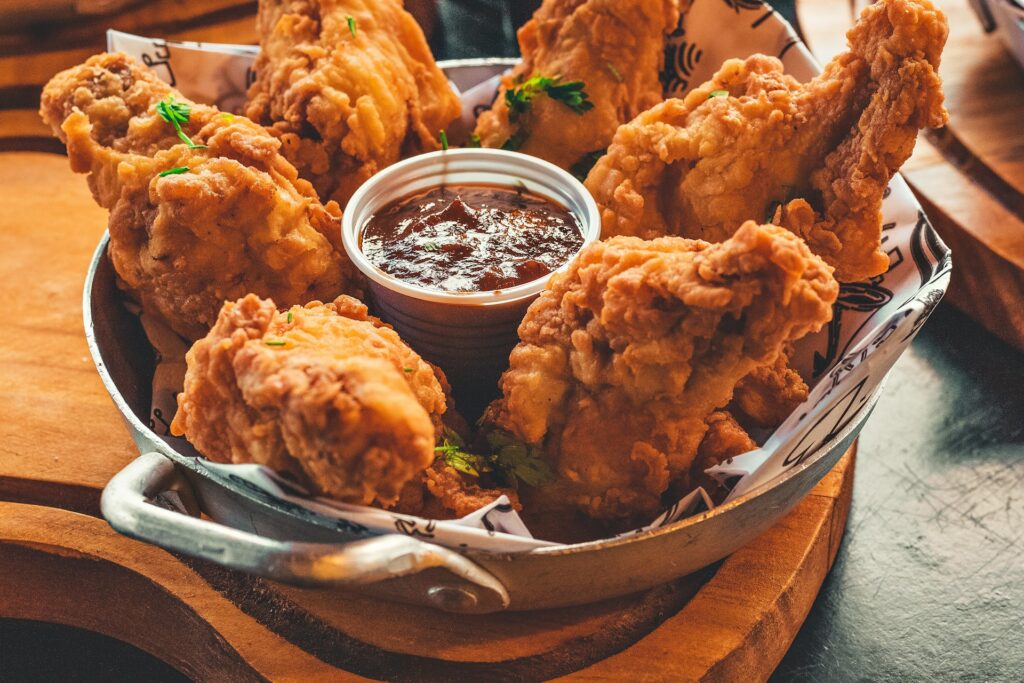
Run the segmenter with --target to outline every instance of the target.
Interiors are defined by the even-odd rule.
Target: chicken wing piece
[[[818,329],[828,320],[839,289],[829,267],[809,251],[803,241],[782,228],[746,222],[731,239],[719,244],[673,237],[645,241],[634,237],[616,237],[587,247],[565,272],[554,276],[549,287],[529,309],[519,329],[520,341],[501,380],[503,397],[490,406],[485,420],[524,442],[541,447],[558,479],[537,491],[550,505],[568,501],[596,519],[631,519],[655,514],[670,483],[687,475],[706,430],[705,420],[715,409],[727,405],[738,381],[756,367],[773,362],[786,343]]]
[[[359,291],[357,272],[340,247],[340,211],[335,203],[321,204],[309,183],[299,179],[295,168],[279,154],[280,142],[246,118],[221,114],[215,108],[191,103],[148,70],[122,54],[102,54],[55,76],[44,89],[40,114],[66,145],[73,171],[89,174],[88,181],[96,202],[109,210],[110,258],[121,281],[138,298],[147,313],[165,320],[178,334],[193,340],[208,332],[224,301],[253,292],[287,305]],[[180,118],[181,135],[158,111],[158,105]]]
[[[398,0],[340,0],[332,3],[318,0],[260,0],[258,14],[261,51],[254,66],[255,80],[249,91],[246,115],[281,136],[286,157],[298,167],[301,176],[311,181],[321,197],[336,200],[343,206],[362,181],[406,155],[440,149],[439,132],[460,115],[461,104],[442,71],[438,68],[418,24]]]
[[[393,504],[406,483],[418,476],[434,461],[434,447],[447,406],[442,372],[420,358],[390,327],[368,315],[365,305],[345,295],[328,304],[316,302],[279,312],[273,301],[250,295],[225,304],[212,330],[188,351],[184,391],[178,396],[178,411],[171,425],[173,434],[184,435],[203,455],[217,462],[255,463],[291,473],[317,493],[347,502]]]
[[[664,54],[664,34],[676,28],[679,15],[678,0],[546,0],[518,33],[523,60],[504,80],[492,109],[480,115],[476,131],[483,146],[513,149],[539,157],[583,175],[608,146],[617,127],[663,99],[659,76]],[[590,99],[575,103],[569,91],[581,89]],[[548,84],[533,77],[558,80]],[[579,88],[568,87],[578,82]]]
[[[683,99],[670,99],[647,111],[618,130],[606,156],[595,165],[585,182],[602,209],[604,235],[660,236],[666,234],[717,241],[725,240],[746,219],[778,220],[774,207],[789,202],[781,216],[782,224],[798,234],[833,267],[839,281],[855,281],[885,272],[889,261],[880,247],[882,197],[889,180],[911,153],[919,129],[944,125],[946,117],[937,69],[947,33],[946,17],[927,0],[883,0],[866,8],[855,26],[848,32],[849,50],[833,59],[820,75],[805,85],[784,74],[778,59],[757,54],[745,60],[727,60],[712,80],[693,90]]]

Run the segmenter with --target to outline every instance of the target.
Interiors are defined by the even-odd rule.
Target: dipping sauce
[[[458,185],[437,187],[407,196],[387,205],[368,219],[361,234],[361,249],[371,263],[390,275],[407,283],[448,292],[472,292],[505,289],[533,281],[559,268],[575,255],[584,243],[582,227],[574,214],[554,201],[528,192],[524,189],[482,185]]]

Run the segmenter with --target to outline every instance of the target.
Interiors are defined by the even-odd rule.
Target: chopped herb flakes
[[[449,149],[449,145],[446,133],[444,129],[441,129],[440,132],[439,137],[442,150],[446,151]]]
[[[347,16],[346,19],[349,30],[353,38],[356,37],[357,30],[356,26],[356,22],[353,16]]]
[[[265,343],[268,346],[277,347],[281,347],[286,346],[287,342],[283,340],[266,340]]]
[[[708,95],[708,99],[719,97],[727,97],[730,93],[726,90],[715,90]]]
[[[189,167],[185,166],[180,167],[176,167],[162,171],[157,176],[163,177],[172,175],[176,175],[185,173],[189,171]]]

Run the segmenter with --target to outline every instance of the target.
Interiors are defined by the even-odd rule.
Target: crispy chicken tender
[[[347,502],[393,504],[406,483],[418,476],[434,461],[434,446],[447,406],[441,372],[419,357],[391,328],[368,314],[363,303],[343,295],[330,304],[315,302],[278,312],[275,302],[252,295],[225,304],[210,334],[195,343],[186,356],[188,368],[172,427],[173,434],[184,435],[204,456],[219,462],[260,464],[294,474],[317,493]]]
[[[398,0],[340,0],[332,3],[318,0],[260,0],[258,14],[261,51],[254,66],[256,78],[249,91],[245,114],[282,137],[285,155],[316,188],[321,196],[344,204],[359,185],[375,173],[405,156],[439,149],[438,134],[460,115],[461,104],[442,71],[437,67],[419,25]]]
[[[667,99],[619,129],[608,152],[589,173],[586,183],[602,210],[604,236],[633,235],[644,237],[674,235],[720,242],[730,236],[745,219],[779,220],[774,207],[787,202],[780,223],[805,239],[813,251],[835,267],[839,281],[856,281],[885,272],[889,260],[880,247],[882,196],[888,182],[912,151],[919,128],[942,126],[947,120],[937,69],[947,34],[946,17],[927,0],[883,0],[866,8],[857,24],[848,32],[849,50],[833,59],[820,75],[805,85],[785,74],[779,60],[762,55],[726,61],[713,79],[690,92],[684,99]]]
[[[678,0],[545,0],[533,17],[517,32],[523,60],[504,80],[493,107],[480,116],[476,130],[484,147],[503,147],[511,138],[522,139],[517,149],[569,169],[578,164],[588,170],[595,155],[602,154],[611,141],[617,127],[663,99],[659,76],[664,54],[664,34],[675,28],[679,15]],[[594,108],[581,114],[545,94],[534,97],[528,111],[512,116],[504,95],[520,81],[537,75],[560,78],[562,82],[582,81]]]
[[[705,421],[714,410],[728,403],[737,382],[756,367],[773,362],[786,343],[818,329],[828,320],[839,289],[829,267],[809,251],[803,241],[782,228],[746,222],[731,239],[719,244],[673,237],[645,241],[634,237],[619,237],[587,246],[565,272],[553,276],[548,289],[531,305],[519,329],[520,342],[501,381],[503,396],[489,408],[487,420],[525,442],[540,446],[557,474],[557,481],[537,492],[551,506],[568,501],[596,519],[636,519],[656,513],[669,483],[687,475],[707,429]]]
[[[287,305],[359,291],[356,272],[340,246],[339,210],[336,204],[322,205],[311,187],[279,153],[280,142],[246,118],[223,116],[213,107],[193,104],[184,131],[200,147],[191,148],[176,135],[175,128],[158,115],[155,104],[172,96],[176,102],[189,104],[179,93],[124,54],[102,54],[55,76],[42,91],[41,116],[66,145],[73,171],[89,174],[88,181],[96,202],[109,210],[110,258],[122,282],[138,298],[147,313],[164,319],[174,331],[191,340],[203,336],[214,322],[223,302],[253,292]],[[175,168],[188,170],[177,174],[159,175]]]

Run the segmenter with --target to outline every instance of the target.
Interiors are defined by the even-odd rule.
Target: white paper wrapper
[[[761,448],[707,471],[722,481],[736,480],[730,499],[768,483],[805,461],[861,414],[886,374],[940,300],[947,286],[951,267],[948,250],[935,233],[901,177],[893,179],[883,204],[883,244],[890,257],[890,271],[868,281],[842,285],[833,320],[824,330],[800,341],[791,362],[812,387],[809,399],[766,440]],[[520,552],[557,544],[534,538],[504,497],[460,520],[435,521],[312,497],[266,468],[254,465],[225,465],[199,460],[209,478],[243,486],[267,504],[319,519],[352,536],[399,531],[458,549],[470,548],[498,552]],[[710,78],[725,59],[760,52],[780,57],[790,74],[804,81],[821,69],[789,25],[760,0],[695,0],[666,44],[666,69],[662,76],[666,96],[679,95]],[[126,52],[145,63],[190,98],[238,113],[242,106],[256,47],[172,42],[109,31],[108,49]],[[161,357],[153,387],[153,411],[149,425],[182,454],[198,455],[185,440],[169,436],[167,426],[175,409],[174,396],[182,384],[184,343],[171,332],[142,316],[145,329]],[[463,127],[470,130],[476,115],[494,99],[498,78],[492,67],[476,67],[475,71],[462,70],[453,86],[463,99]],[[704,491],[697,488],[648,525],[624,535],[663,526],[714,506]]]

